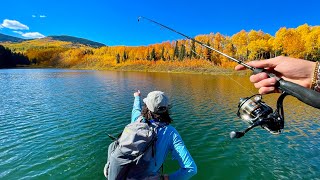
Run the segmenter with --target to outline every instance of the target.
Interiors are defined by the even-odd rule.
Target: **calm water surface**
[[[319,119],[320,111],[303,104],[292,98],[286,98],[284,103],[286,120],[284,133],[276,136],[272,135],[260,128],[256,128],[248,133],[242,138],[233,140],[229,139],[229,132],[235,130],[243,130],[248,126],[236,117],[237,105],[240,97],[245,97],[256,91],[249,82],[248,78],[241,77],[155,73],[91,71],[52,69],[12,69],[0,71],[0,179],[104,179],[102,171],[106,158],[108,144],[111,142],[106,133],[117,134],[129,122],[133,100],[133,92],[139,88],[144,96],[151,90],[164,90],[170,97],[173,104],[172,112],[173,124],[182,136],[198,167],[198,174],[192,179],[316,179],[320,177],[320,132]],[[178,168],[178,164],[169,157],[164,166],[165,173],[173,172]],[[269,104],[274,107],[278,95],[268,95],[263,98]],[[241,86],[234,81],[240,82]]]

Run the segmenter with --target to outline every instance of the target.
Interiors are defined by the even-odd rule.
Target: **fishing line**
[[[190,40],[199,44],[203,47],[210,49],[217,53],[222,55],[233,61],[238,63],[251,70],[255,74],[265,72],[268,76],[276,79],[275,87],[279,89],[282,94],[278,97],[277,104],[275,111],[268,105],[262,101],[262,94],[255,94],[249,97],[241,98],[238,105],[238,109],[237,116],[250,125],[249,127],[243,131],[234,131],[230,132],[230,138],[238,138],[242,137],[246,133],[255,127],[260,126],[272,134],[280,134],[284,127],[284,116],[283,101],[286,96],[290,95],[295,97],[302,102],[316,108],[320,109],[320,97],[319,93],[315,91],[294,83],[290,82],[278,77],[274,74],[270,72],[266,69],[260,68],[256,68],[247,64],[242,61],[236,59],[214,48],[186,35],[179,32],[169,27],[148,18],[142,16],[138,18],[138,22],[142,18],[183,36]],[[243,88],[253,94],[250,90],[248,90],[238,82],[228,76],[231,79]]]
[[[190,47],[190,51],[191,51],[201,58],[205,59],[204,58],[204,57],[196,52],[191,48]],[[181,45],[185,46],[187,49],[187,46],[183,44]]]
[[[160,26],[170,30],[184,37],[185,37],[191,41],[189,42],[193,41],[201,45],[201,47],[204,47],[212,50],[230,59],[231,59],[239,64],[240,64],[250,69],[250,70],[254,70],[254,68],[250,66],[249,66],[243,62],[232,57],[213,48],[212,47],[205,44],[200,41],[197,40],[179,32],[169,27],[155,21],[145,17],[141,16],[137,18],[139,23],[142,18],[152,22]],[[231,77],[229,76],[231,75],[227,74],[227,77],[240,86],[245,90],[249,92],[253,95],[254,93],[250,90],[245,87],[240,83]],[[202,58],[206,60],[206,58],[194,51],[190,48],[195,54]],[[217,68],[217,70],[224,74],[225,73],[221,70]],[[213,65],[215,64],[209,61],[207,61]],[[181,44],[185,46],[182,42]]]
[[[197,40],[177,31],[171,28],[146,17],[141,16],[138,18],[138,22],[141,19],[145,19],[149,21],[176,33],[181,35],[182,36],[199,44],[202,46],[212,50],[243,66],[252,71],[253,71],[253,74],[257,74],[263,72],[267,73],[269,77],[273,77],[276,78],[277,82],[275,86],[279,89],[284,93],[288,94],[295,97],[306,104],[307,104],[313,107],[320,109],[320,98],[319,93],[315,91],[294,83],[290,82],[278,77],[274,74],[262,68],[256,68],[247,64],[242,61],[236,59],[220,51]]]
[[[251,95],[257,94],[253,92],[249,89],[248,89],[240,83],[231,77],[231,75],[227,73],[224,73],[221,69],[217,68],[215,69],[219,71],[220,71],[221,74],[226,74],[228,78],[234,82],[245,90],[251,93]],[[213,66],[215,66],[215,64],[213,62],[206,60],[207,59],[203,56],[192,50],[192,48],[190,48],[190,50],[200,57],[205,60]],[[182,45],[186,47],[183,43]]]
[[[254,70],[254,67],[252,67],[248,65],[242,61],[236,59],[228,55],[217,50],[212,47],[205,44],[204,43],[179,32],[169,27],[155,21],[145,17],[142,16],[138,17],[138,22],[140,22],[141,21],[139,20],[143,18],[154,23],[161,26],[162,27],[170,30],[181,35],[186,38],[190,40],[188,41],[191,42],[193,41],[201,45],[200,46],[200,47],[204,47],[212,50],[242,65],[250,69],[250,70]],[[230,79],[245,90],[249,92],[253,95],[254,93],[250,90],[234,79],[228,74],[227,73],[227,77]],[[215,64],[214,63],[207,60],[206,59],[206,58],[194,51],[190,48],[192,52],[193,52],[201,58],[205,60],[211,64],[211,65],[215,66]],[[216,70],[220,71],[220,73],[225,74],[223,71],[217,68]],[[186,47],[183,43],[182,41],[181,44]],[[177,39],[176,44],[178,41]]]
[[[212,50],[238,63],[239,64],[240,64],[253,71],[255,68],[245,63],[230,56],[215,49],[210,46],[207,45],[203,43],[202,42],[190,37],[175,30],[169,27],[155,21],[145,17],[141,16],[138,19],[139,23],[141,18],[142,20],[142,18],[159,25],[176,33],[182,35],[180,36],[186,37],[186,38],[195,42],[196,42],[202,46],[203,46]]]

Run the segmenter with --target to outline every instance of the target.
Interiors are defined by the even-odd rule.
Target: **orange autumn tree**
[[[193,41],[187,39],[183,39],[144,46],[107,46],[98,48],[94,48],[82,45],[77,45],[45,39],[35,40],[16,44],[4,43],[4,45],[14,51],[18,51],[28,56],[30,60],[38,65],[45,66],[88,68],[117,68],[123,66],[137,65],[152,66],[185,67],[196,67],[205,66],[209,64],[224,67],[234,67],[235,64],[227,58],[198,44]],[[315,61],[320,59],[320,27],[304,24],[296,28],[288,28],[284,27],[279,29],[274,37],[261,31],[252,30],[248,32],[243,30],[231,36],[227,36],[217,33],[204,34],[195,36],[194,38],[224,53],[237,59],[246,61],[256,59],[266,59],[281,55],[307,59]]]

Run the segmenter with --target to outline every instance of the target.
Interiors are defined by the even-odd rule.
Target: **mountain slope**
[[[3,34],[0,33],[0,42],[21,42],[26,40],[24,39],[15,37]]]
[[[93,41],[87,39],[70,36],[62,35],[60,36],[50,36],[46,37],[51,39],[54,40],[69,42],[81,44],[88,46],[89,46],[97,48],[104,46],[107,46],[105,45],[104,44]]]
[[[59,36],[48,36],[44,38],[38,39],[24,39],[7,35],[3,34],[0,33],[0,43],[14,43],[29,42],[33,42],[46,40],[46,39],[50,41],[50,42],[55,41],[61,41],[71,43],[76,45],[79,44],[92,47],[97,48],[107,45],[93,41],[87,39],[70,36],[63,35]]]

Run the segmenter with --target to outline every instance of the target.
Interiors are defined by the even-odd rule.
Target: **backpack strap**
[[[136,121],[142,122],[146,122],[145,118],[144,117],[140,115],[137,119]]]
[[[164,174],[164,165],[162,163],[161,168],[161,177],[164,178],[163,176]]]
[[[116,137],[110,134],[107,134],[109,137],[110,138],[114,141],[117,141],[120,137],[122,133],[123,132],[119,133],[120,134]]]
[[[122,135],[122,131],[121,133],[119,133],[117,137],[114,136],[110,134],[107,134],[110,139],[114,141],[117,141],[120,137]],[[144,120],[145,119],[141,116],[140,115],[136,121],[143,122]]]

